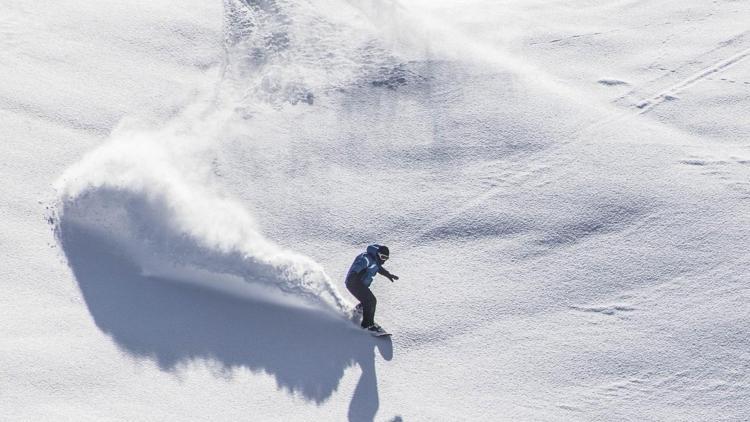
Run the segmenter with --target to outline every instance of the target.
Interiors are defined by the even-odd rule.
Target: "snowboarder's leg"
[[[360,301],[363,311],[362,327],[366,328],[374,324],[374,317],[377,300],[369,288],[360,283],[353,283],[349,284],[346,284],[347,289]]]
[[[361,308],[363,307],[364,299],[365,296],[363,295],[361,287],[363,287],[358,283],[354,283],[350,284],[348,283],[346,284],[345,284],[347,289],[359,302],[358,306]]]
[[[374,324],[374,317],[376,308],[377,300],[374,295],[368,287],[364,287],[365,291],[365,300],[361,303],[363,303],[363,314],[362,327],[366,328]]]

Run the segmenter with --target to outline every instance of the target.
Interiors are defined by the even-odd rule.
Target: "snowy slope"
[[[261,1],[227,0],[220,2],[49,2],[0,4],[0,98],[3,193],[1,247],[3,281],[0,364],[0,420],[745,420],[750,413],[748,276],[750,228],[750,124],[747,119],[750,95],[750,6],[744,2],[528,1]],[[369,338],[345,320],[352,302],[342,283],[352,258],[373,241],[391,246],[390,269],[400,281],[376,280],[377,320],[395,335],[389,340]]]

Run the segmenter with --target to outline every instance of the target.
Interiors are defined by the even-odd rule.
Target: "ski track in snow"
[[[649,98],[642,100],[635,106],[640,109],[640,114],[644,114],[663,102],[675,99],[678,94],[684,90],[689,88],[693,85],[715,74],[723,71],[745,59],[750,55],[750,48],[743,51],[716,63],[701,70],[695,74],[673,85]]]
[[[638,114],[645,114],[664,102],[676,99],[679,93],[712,76],[724,71],[745,60],[750,54],[750,48],[742,49],[748,42],[750,32],[746,31],[740,34],[722,42],[715,48],[696,57],[681,66],[670,69],[662,68],[667,72],[644,86],[639,86],[614,101],[614,103],[621,103],[627,99],[640,96],[640,99],[635,101],[635,106],[638,110]],[[671,80],[679,77],[690,71],[694,72],[665,88],[659,89],[656,93],[644,95],[640,93],[647,90],[652,86],[660,84],[664,80]],[[693,70],[695,63],[703,63],[708,61],[713,63],[697,70]],[[725,53],[728,49],[729,54]]]

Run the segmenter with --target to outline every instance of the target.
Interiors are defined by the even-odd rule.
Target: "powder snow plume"
[[[313,303],[344,312],[348,307],[321,266],[306,256],[284,249],[264,237],[259,231],[251,215],[237,202],[219,193],[210,185],[210,167],[205,160],[222,120],[217,112],[205,117],[195,105],[181,117],[160,130],[148,130],[120,128],[114,131],[109,141],[86,156],[62,175],[56,185],[59,194],[58,219],[58,236],[65,230],[81,230],[94,233],[115,243],[127,257],[141,267],[144,274],[176,272],[187,269],[239,277],[248,282],[272,286]]]
[[[218,188],[212,170],[212,159],[221,140],[234,136],[233,130],[245,131],[254,122],[244,120],[248,114],[277,113],[281,107],[312,103],[313,95],[355,80],[373,66],[373,55],[380,57],[376,64],[392,59],[381,48],[365,48],[365,57],[347,68],[339,58],[352,56],[373,40],[369,34],[353,30],[319,39],[331,29],[321,23],[318,9],[301,5],[285,4],[286,10],[271,3],[225,0],[225,59],[221,67],[219,84],[205,90],[205,98],[196,99],[177,116],[159,128],[142,129],[130,121],[123,121],[112,133],[109,140],[66,171],[57,181],[58,203],[58,238],[68,230],[81,230],[112,242],[147,275],[156,274],[180,278],[191,271],[238,277],[254,285],[273,286],[297,298],[345,313],[350,309],[321,266],[306,256],[284,249],[262,235],[248,211]],[[295,26],[289,15],[295,15]],[[254,198],[261,204],[264,198]]]
[[[194,100],[169,121],[156,128],[144,128],[136,120],[124,119],[104,143],[66,171],[55,184],[58,195],[56,232],[60,243],[66,248],[66,233],[88,233],[111,244],[144,274],[182,280],[192,273],[204,278],[202,284],[211,284],[214,275],[238,277],[251,284],[275,287],[296,298],[347,314],[350,308],[321,266],[308,257],[283,248],[263,236],[248,211],[238,202],[221,192],[212,170],[212,160],[220,143],[246,130],[258,120],[246,121],[248,115],[261,116],[282,112],[284,107],[312,104],[316,95],[352,82],[392,59],[383,49],[373,47],[371,34],[343,26],[347,31],[331,33],[330,22],[321,19],[320,10],[304,4],[225,0],[224,60],[218,71],[218,84],[202,89],[203,96]],[[264,198],[254,198],[261,204]]]
[[[58,179],[58,238],[68,230],[79,230],[116,243],[118,248],[146,274],[180,278],[191,271],[238,277],[250,283],[276,287],[292,295],[346,313],[350,308],[319,264],[300,254],[281,248],[261,234],[248,210],[217,188],[211,162],[222,140],[236,138],[240,132],[251,142],[271,143],[277,141],[252,128],[273,122],[275,116],[306,107],[326,107],[326,98],[363,85],[398,83],[411,75],[403,66],[427,52],[426,36],[405,34],[393,27],[382,27],[381,20],[412,18],[394,2],[386,19],[368,2],[339,2],[323,7],[302,2],[268,2],[225,0],[224,60],[218,71],[218,84],[203,90],[205,97],[195,101],[158,129],[140,127],[132,121],[122,121],[106,142],[68,170]],[[250,131],[257,138],[246,137]]]

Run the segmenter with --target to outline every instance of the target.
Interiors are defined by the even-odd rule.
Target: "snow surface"
[[[221,1],[0,1],[1,224],[0,420],[342,420],[359,421],[508,420],[611,420],[738,421],[750,419],[750,252],[750,3],[743,1],[506,1],[230,0]],[[388,269],[402,278],[393,284],[380,277],[372,286],[379,300],[376,318],[394,337],[374,340],[346,320],[353,302],[342,281],[355,255],[374,241],[391,246]]]

